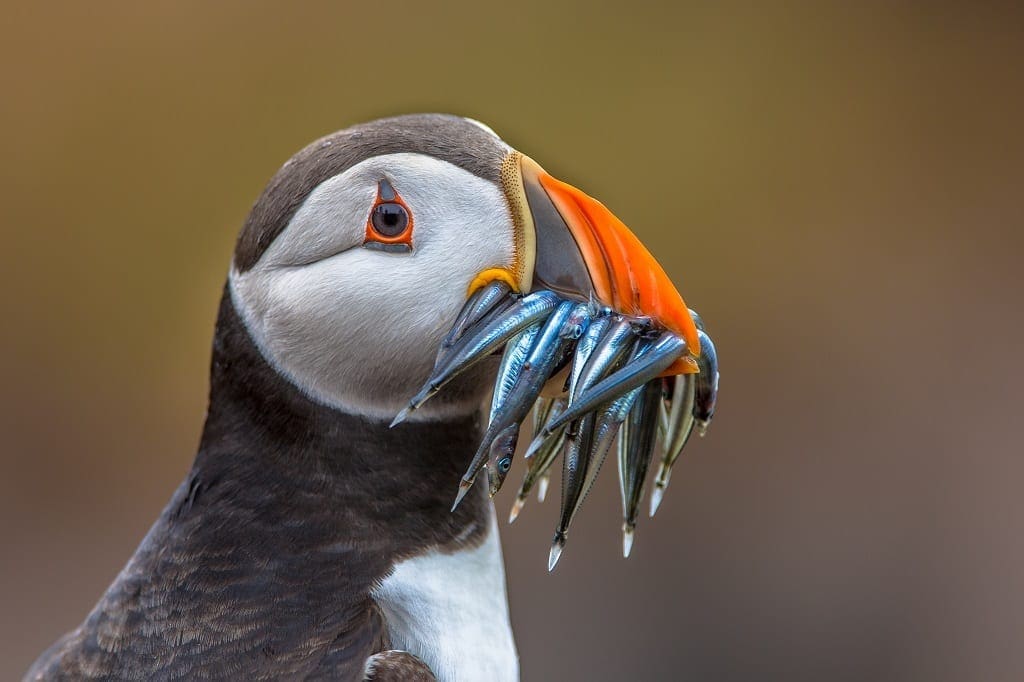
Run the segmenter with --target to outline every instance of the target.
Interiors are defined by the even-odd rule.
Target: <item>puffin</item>
[[[540,289],[603,302],[658,321],[696,347],[697,333],[675,288],[650,254],[606,207],[553,176],[478,121],[448,114],[418,114],[386,118],[349,127],[313,142],[289,159],[266,185],[240,229],[219,308],[213,340],[207,416],[192,467],[138,548],[85,620],[45,651],[28,671],[25,680],[97,679],[413,680],[504,682],[520,679],[496,517],[486,486],[470,487],[453,509],[452,494],[487,425],[482,409],[499,366],[491,357],[451,381],[444,391],[396,424],[394,419],[435,367],[437,348],[471,294],[496,281],[521,294]]]

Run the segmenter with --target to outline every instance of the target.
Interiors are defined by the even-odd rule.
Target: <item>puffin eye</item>
[[[387,179],[383,179],[378,182],[377,196],[368,218],[366,226],[364,247],[389,252],[406,253],[412,250],[413,216],[408,206]]]
[[[408,213],[403,205],[393,202],[380,203],[375,206],[372,213],[371,220],[374,229],[380,234],[386,237],[396,237],[406,230],[408,223]]]

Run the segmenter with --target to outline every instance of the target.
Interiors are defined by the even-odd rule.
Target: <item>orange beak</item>
[[[513,206],[513,216],[520,222],[533,224],[517,226],[532,234],[535,248],[531,288],[547,288],[564,295],[585,300],[594,299],[616,311],[627,315],[650,318],[656,325],[673,332],[686,341],[690,356],[683,356],[665,374],[695,373],[697,369],[693,357],[699,355],[699,341],[696,326],[683,299],[661,266],[633,233],[605,206],[580,190],[551,176],[529,157],[513,152],[519,167],[515,183],[508,183],[509,174],[502,174],[506,184],[519,185],[505,188]]]

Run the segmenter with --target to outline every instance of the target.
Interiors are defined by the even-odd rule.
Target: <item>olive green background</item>
[[[613,468],[586,504],[556,572],[544,570],[558,503],[529,504],[514,527],[502,523],[512,612],[525,680],[1017,680],[1024,677],[1024,457],[1022,444],[1024,243],[1024,54],[1021,12],[972,3],[655,4],[627,3],[220,2],[8,3],[0,23],[0,534],[0,679],[16,679],[43,648],[82,619],[130,554],[189,467],[204,417],[210,337],[235,234],[262,185],[289,155],[312,139],[352,123],[387,114],[440,110],[477,117],[554,173],[604,201],[643,239],[706,321],[719,349],[723,376],[716,424],[681,460],[658,518],[641,521],[632,559],[620,558],[619,510]],[[496,501],[504,519],[513,490]]]

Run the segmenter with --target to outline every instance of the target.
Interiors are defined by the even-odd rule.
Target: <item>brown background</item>
[[[719,348],[723,374],[719,415],[710,436],[687,451],[658,518],[641,523],[633,558],[621,560],[617,494],[611,469],[587,504],[556,573],[544,570],[555,506],[530,504],[515,527],[503,526],[512,610],[526,680],[1024,680],[1024,431],[1021,292],[1024,157],[1021,16],[968,3],[838,4],[706,8],[632,3],[199,3],[19,3],[5,8],[0,26],[0,443],[0,679],[16,678],[44,646],[80,621],[129,555],[190,465],[204,414],[208,352],[215,310],[237,228],[265,181],[291,153],[318,135],[379,115],[426,110],[452,111],[484,120],[551,171],[602,199],[642,237],[707,321]],[[504,518],[512,490],[498,500]]]

